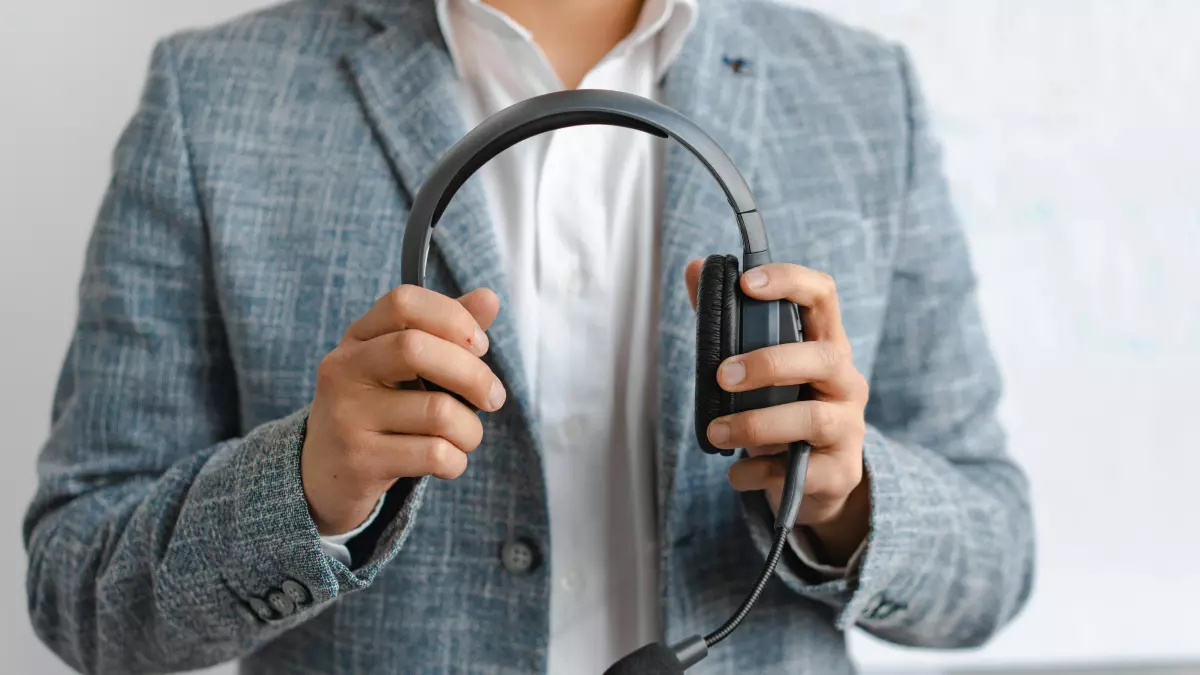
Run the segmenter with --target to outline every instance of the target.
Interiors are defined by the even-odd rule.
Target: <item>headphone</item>
[[[636,95],[606,90],[567,90],[533,97],[517,103],[489,117],[459,140],[435,165],[413,199],[403,239],[401,283],[424,287],[432,232],[452,197],[469,177],[500,152],[532,136],[572,126],[606,125],[630,128],[677,141],[701,161],[722,188],[735,216],[744,247],[740,267],[746,270],[771,262],[766,229],[746,180],[718,144],[687,117],[672,109]],[[732,455],[734,451],[717,449],[707,440],[707,426],[718,417],[798,400],[802,391],[799,385],[772,387],[737,393],[726,392],[717,384],[717,369],[726,358],[765,347],[802,340],[801,324],[797,305],[784,300],[762,301],[746,296],[740,288],[739,257],[732,255],[709,255],[703,263],[697,292],[696,327],[695,435],[700,448],[708,454]],[[775,521],[775,540],[758,580],[735,614],[721,627],[707,636],[694,636],[669,647],[661,643],[648,644],[614,664],[605,675],[676,675],[707,656],[708,649],[728,636],[743,620],[773,573],[799,511],[810,448],[804,441],[789,445],[787,474],[781,506]],[[422,382],[427,389],[439,389],[433,383]]]

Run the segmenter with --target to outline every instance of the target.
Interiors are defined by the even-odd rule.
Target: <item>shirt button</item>
[[[581,576],[574,569],[561,576],[559,580],[559,584],[562,589],[568,593],[576,593],[582,591],[583,585]]]
[[[567,420],[563,427],[563,432],[566,440],[576,442],[580,441],[585,431],[585,423],[583,418],[578,415]]]
[[[527,541],[522,539],[506,541],[501,548],[500,557],[503,568],[510,573],[517,574],[522,574],[527,572],[535,566],[537,553],[535,547]]]

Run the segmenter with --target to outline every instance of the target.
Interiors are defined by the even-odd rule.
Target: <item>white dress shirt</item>
[[[522,357],[545,449],[543,463],[550,517],[552,579],[548,671],[554,675],[600,673],[626,653],[659,638],[654,468],[659,255],[658,238],[665,141],[642,132],[609,126],[583,126],[535,136],[501,153],[479,171],[511,296],[503,310],[515,317]],[[530,97],[565,88],[529,32],[505,14],[477,0],[438,0],[438,20],[462,83],[462,113],[469,128],[502,109]],[[646,0],[635,29],[584,76],[579,88],[617,90],[657,99],[658,83],[696,21],[697,0]],[[325,550],[348,564],[347,542],[369,523],[352,532],[324,539]],[[839,576],[845,570],[815,565],[802,543],[793,538],[793,547],[816,570]],[[758,570],[746,570],[748,584]]]

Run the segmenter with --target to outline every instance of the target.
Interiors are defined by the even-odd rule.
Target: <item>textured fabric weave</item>
[[[420,480],[397,495],[401,508],[354,570],[324,554],[304,501],[298,457],[317,365],[350,323],[399,280],[400,242],[408,201],[435,160],[466,131],[454,108],[458,84],[430,3],[422,0],[300,1],[158,43],[142,100],[114,154],[113,178],[88,247],[77,327],[55,395],[52,430],[39,460],[39,489],[26,518],[29,608],[38,636],[66,661],[86,673],[174,672],[239,659],[246,674],[429,673],[527,674],[545,671],[550,573],[546,562],[523,574],[508,573],[499,559],[503,542],[519,537],[545,552],[550,545],[541,456],[513,322],[501,311],[488,358],[510,391],[504,411],[484,416],[485,440],[459,481]],[[755,0],[708,0],[664,85],[664,101],[707,129],[748,176],[767,224],[774,258],[827,271],[836,279],[857,365],[872,381],[865,456],[874,502],[867,551],[849,579],[815,584],[791,554],[745,624],[692,673],[853,673],[841,631],[854,624],[897,643],[935,647],[979,645],[1015,615],[1032,588],[1033,534],[1025,477],[1008,456],[996,413],[1000,384],[980,320],[965,239],[950,202],[924,104],[902,49],[807,12]],[[694,324],[681,274],[688,259],[740,249],[728,205],[709,175],[684,149],[668,149],[661,251],[657,479],[662,621],[668,640],[711,630],[734,611],[764,557],[769,531],[761,496],[735,494],[726,481],[729,460],[702,455],[692,434]],[[485,285],[507,295],[481,190],[469,181],[436,228],[429,282],[448,295]],[[254,607],[291,579],[312,596],[288,617],[265,619]]]

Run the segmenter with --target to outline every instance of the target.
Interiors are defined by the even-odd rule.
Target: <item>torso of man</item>
[[[507,311],[513,315],[540,434],[546,446],[542,461],[550,515],[552,583],[548,661],[551,673],[595,673],[640,646],[660,638],[657,568],[660,545],[656,531],[654,457],[657,292],[664,142],[642,132],[606,125],[587,125],[536,135],[498,155],[479,170],[509,295]],[[661,80],[696,22],[696,0],[652,0],[585,6],[546,7],[505,0],[438,0],[437,21],[459,78],[459,113],[468,127],[523,99],[569,88],[616,90],[658,100]],[[802,535],[792,535],[792,548],[815,574],[837,579],[846,569],[819,563]],[[326,551],[349,564],[345,545],[377,517],[378,509],[365,524],[348,534],[325,538]]]

